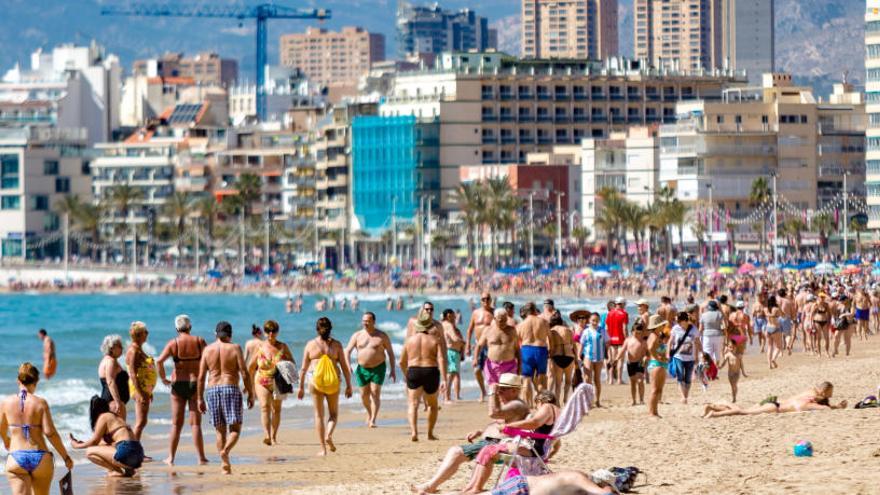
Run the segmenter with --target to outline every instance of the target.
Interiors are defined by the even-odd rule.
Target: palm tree
[[[111,188],[109,192],[109,199],[114,208],[122,218],[122,220],[117,231],[120,238],[120,251],[124,261],[126,257],[125,240],[125,236],[128,232],[128,218],[134,204],[139,200],[143,198],[143,190],[128,184],[121,184]]]
[[[475,251],[475,246],[476,242],[475,233],[480,225],[482,212],[485,208],[485,197],[482,190],[481,184],[477,182],[466,182],[460,184],[453,194],[452,199],[458,206],[463,215],[464,222],[467,230],[466,237],[466,246],[468,253],[468,257],[472,260],[476,260]]]
[[[749,202],[752,208],[756,208],[761,207],[771,200],[771,191],[766,177],[757,177],[752,183],[749,199]],[[760,220],[761,224],[761,234],[759,238],[759,251],[763,257],[765,250],[765,242],[767,237],[766,228],[766,218],[762,217]]]
[[[666,213],[666,218],[670,225],[675,225],[678,227],[679,241],[679,252],[681,255],[684,251],[683,236],[683,230],[689,211],[689,207],[675,197],[671,202],[668,203],[664,209]]]
[[[585,246],[585,242],[587,238],[591,235],[591,230],[583,226],[575,226],[571,231],[571,237],[577,241],[578,251],[578,264],[581,265],[583,261],[583,254]]]
[[[71,227],[76,228],[77,226],[77,216],[83,208],[83,204],[80,200],[78,195],[73,194],[69,194],[62,197],[55,205],[55,211],[62,216],[66,216]],[[76,251],[78,254],[78,249]]]
[[[651,245],[650,253],[660,253],[661,238],[666,242],[667,254],[669,253],[668,234],[668,224],[663,205],[660,201],[654,201],[645,208],[646,218],[646,225],[649,231],[649,242]]]
[[[820,239],[820,246],[827,254],[829,247],[830,234],[836,229],[836,227],[833,216],[829,213],[823,212],[812,218],[812,227],[818,232]]]
[[[635,202],[626,201],[623,206],[622,211],[623,215],[621,220],[624,228],[624,241],[626,244],[626,229],[632,231],[635,244],[636,256],[637,260],[641,261],[642,257],[641,242],[647,222],[647,210]]]
[[[169,219],[175,235],[175,244],[178,254],[176,263],[180,261],[183,257],[182,246],[182,239],[185,232],[187,218],[193,213],[193,203],[189,193],[185,191],[176,191],[168,199],[163,208],[165,217]]]
[[[799,218],[792,218],[785,221],[782,225],[782,229],[785,235],[794,241],[794,246],[797,254],[801,253],[802,239],[802,233],[806,228],[806,224]]]
[[[619,234],[622,222],[625,214],[624,212],[626,203],[617,190],[612,188],[607,187],[600,190],[597,194],[601,200],[601,211],[598,212],[595,222],[597,226],[606,234],[607,245],[606,254],[606,259],[609,264],[619,247]]]
[[[205,221],[206,233],[206,245],[211,246],[214,236],[216,216],[219,210],[219,205],[213,196],[206,196],[196,201],[195,208],[199,217]]]
[[[497,251],[497,230],[506,230],[512,227],[515,222],[515,212],[518,207],[518,201],[510,184],[507,176],[488,178],[483,184],[483,190],[486,200],[486,207],[483,211],[483,223],[489,227],[492,264],[498,265]]]
[[[697,241],[697,250],[701,257],[704,251],[706,240],[706,236],[707,232],[706,225],[702,222],[692,222],[691,229],[693,234]]]
[[[862,253],[861,233],[866,230],[866,225],[858,220],[857,218],[851,218],[849,226],[849,230],[850,230],[856,233],[856,248],[858,256],[861,257]]]
[[[240,175],[235,184],[235,188],[238,192],[238,197],[244,210],[245,216],[250,216],[253,212],[253,204],[260,199],[262,188],[262,180],[257,175],[247,173]]]

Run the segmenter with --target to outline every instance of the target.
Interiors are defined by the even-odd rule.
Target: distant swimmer
[[[57,369],[57,361],[54,341],[47,335],[47,331],[42,328],[38,330],[38,335],[43,343],[43,374],[46,380],[53,378],[56,373]]]
[[[303,302],[304,304],[303,297],[303,296],[300,292],[294,302],[293,312],[298,314],[302,312]]]
[[[292,313],[294,308],[294,304],[292,298],[288,297],[285,304],[285,310],[287,314]]]
[[[352,297],[351,304],[351,309],[354,313],[354,311],[358,311],[360,302],[357,296],[356,295]]]
[[[324,298],[319,298],[315,303],[315,307],[316,311],[321,312],[327,310],[327,300]]]

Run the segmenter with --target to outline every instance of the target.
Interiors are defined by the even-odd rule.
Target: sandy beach
[[[564,439],[561,453],[550,463],[553,469],[573,468],[588,471],[615,466],[638,466],[647,473],[647,484],[637,487],[640,494],[697,493],[848,493],[877,493],[880,473],[876,468],[880,451],[876,431],[878,409],[854,410],[851,406],[867,395],[875,393],[880,374],[875,362],[880,343],[876,338],[868,343],[857,342],[852,358],[822,359],[796,352],[782,360],[780,369],[769,372],[762,357],[752,348],[746,359],[747,378],[741,379],[739,403],[747,407],[772,394],[787,397],[825,379],[835,383],[835,400],[848,399],[850,410],[710,419],[700,418],[704,403],[730,400],[725,370],[705,393],[697,387],[688,406],[680,404],[677,385],[667,383],[661,408],[662,420],[648,419],[645,406],[630,407],[629,385],[606,387],[603,392],[604,408],[592,411],[575,433]],[[218,466],[169,468],[154,464],[148,468],[151,476],[165,473],[181,490],[225,495],[254,493],[341,494],[408,494],[410,484],[428,479],[449,446],[462,443],[465,433],[488,423],[485,404],[467,402],[444,406],[438,424],[439,441],[410,443],[401,404],[384,409],[378,429],[361,428],[363,418],[358,409],[346,409],[336,436],[337,452],[325,458],[314,458],[319,446],[311,429],[283,429],[278,446],[263,447],[258,436],[248,436],[234,452],[249,462],[235,466],[233,476],[221,476]],[[804,439],[812,441],[816,453],[811,459],[792,456],[793,444]],[[442,487],[450,492],[464,486],[471,469],[470,465]],[[290,420],[307,421],[307,408],[296,408],[296,413],[284,412]]]

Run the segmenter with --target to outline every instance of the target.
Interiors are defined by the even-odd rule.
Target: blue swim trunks
[[[781,333],[786,336],[791,335],[792,323],[791,319],[783,317],[779,317],[778,320]]]
[[[548,351],[547,347],[531,346],[521,346],[521,375],[527,377],[531,377],[536,374],[543,375],[547,373]]]

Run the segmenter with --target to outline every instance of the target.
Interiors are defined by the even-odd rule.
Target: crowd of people
[[[284,398],[294,393],[302,401],[307,390],[313,402],[315,426],[322,456],[337,451],[334,435],[339,419],[339,394],[349,398],[358,387],[368,428],[376,428],[385,379],[397,380],[397,367],[407,387],[407,415],[412,442],[421,441],[418,417],[423,408],[427,413],[426,439],[434,441],[441,400],[460,401],[462,363],[469,359],[480,391],[479,400],[488,403],[490,427],[466,435],[467,443],[450,449],[433,477],[412,490],[432,494],[466,462],[477,461],[464,493],[482,493],[499,455],[551,456],[562,447],[560,440],[548,437],[582,384],[589,384],[589,407],[603,407],[602,387],[629,385],[632,406],[647,404],[647,415],[659,418],[666,379],[675,379],[682,403],[688,403],[693,382],[713,378],[718,370],[727,368],[732,403],[705,405],[705,418],[846,408],[846,402],[831,404],[833,386],[827,382],[785,401],[772,397],[749,409],[736,405],[739,379],[747,375],[742,358],[749,344],[761,349],[770,371],[780,367],[786,356],[799,351],[827,358],[850,354],[854,338],[864,339],[880,330],[880,290],[857,278],[811,276],[798,279],[781,277],[732,277],[705,288],[704,297],[692,286],[681,299],[672,291],[654,304],[642,297],[634,302],[635,312],[630,314],[624,297],[611,298],[602,312],[581,308],[563,315],[552,299],[517,306],[483,291],[463,330],[461,314],[449,308],[440,312],[427,300],[409,320],[400,354],[396,357],[390,336],[377,328],[376,314],[364,311],[360,327],[345,344],[334,338],[332,321],[324,315],[315,322],[316,336],[305,345],[298,366],[292,349],[280,339],[280,325],[271,319],[253,328],[244,348],[232,341],[233,327],[226,320],[216,324],[213,343],[192,334],[192,322],[186,314],[175,317],[176,336],[167,342],[157,359],[145,351],[149,332],[144,322],[132,322],[127,347],[119,335],[107,335],[100,344],[101,358],[97,370],[102,392],[91,399],[91,439],[70,439],[72,448],[85,449],[87,458],[113,476],[132,476],[148,458],[141,443],[158,380],[170,387],[172,424],[166,464],[174,464],[187,410],[199,464],[207,463],[201,417],[207,414],[216,432],[216,446],[223,472],[231,473],[230,453],[239,439],[245,412],[258,402],[265,446],[277,444]],[[46,493],[54,465],[47,440],[70,469],[73,464],[51,419],[50,404],[35,394],[41,371],[25,362],[18,371],[19,392],[1,402],[0,435],[10,453],[6,472],[14,493]],[[552,487],[575,486],[589,493],[607,493],[611,488],[597,485],[584,473],[572,471],[512,478],[491,493],[522,493],[505,489],[552,493]],[[54,341],[41,329],[44,352],[43,378],[51,378],[57,370]],[[537,432],[536,448],[522,450],[507,441],[509,429]],[[302,297],[286,301],[287,312],[301,312]],[[170,359],[173,370],[169,378],[164,365]],[[354,299],[345,304],[357,311]]]

